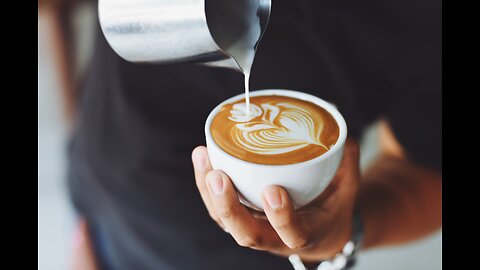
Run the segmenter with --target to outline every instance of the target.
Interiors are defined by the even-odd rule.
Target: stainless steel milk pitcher
[[[108,42],[115,52],[127,61],[136,62],[170,63],[193,62],[242,70],[232,56],[228,49],[231,44],[240,41],[245,38],[251,28],[259,25],[261,34],[256,41],[256,47],[267,26],[271,8],[271,0],[99,0],[98,10],[101,27]],[[256,26],[251,17],[252,12],[255,17]]]

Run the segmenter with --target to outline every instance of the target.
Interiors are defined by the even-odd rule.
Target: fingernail
[[[214,195],[218,195],[222,193],[223,191],[223,180],[222,176],[216,173],[210,173],[207,178],[207,181],[210,187],[210,189],[213,193]]]
[[[270,208],[274,209],[279,208],[282,204],[282,198],[280,193],[277,188],[269,188],[271,189],[267,189],[264,194],[265,199],[268,204]]]
[[[197,170],[205,170],[206,166],[206,160],[203,156],[196,154],[193,158],[194,165]]]

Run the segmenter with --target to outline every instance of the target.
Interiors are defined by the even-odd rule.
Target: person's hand
[[[359,184],[360,173],[359,166],[359,149],[357,143],[351,140],[347,140],[342,161],[334,178],[326,190],[315,200],[300,209],[294,210],[289,196],[285,189],[277,186],[267,187],[263,192],[263,207],[266,215],[248,208],[240,203],[234,185],[226,174],[221,171],[213,170],[209,161],[206,147],[202,146],[196,147],[192,153],[196,182],[202,198],[210,215],[225,231],[229,232],[240,246],[267,251],[276,254],[286,256],[297,253],[302,259],[309,261],[316,261],[331,258],[347,243],[351,236],[353,211]]]

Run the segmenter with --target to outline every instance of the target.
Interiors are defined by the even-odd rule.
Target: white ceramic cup
[[[311,102],[318,105],[328,111],[335,119],[339,127],[339,137],[335,145],[324,154],[310,160],[294,164],[280,165],[270,165],[251,163],[232,156],[220,148],[213,139],[210,130],[211,122],[224,104],[232,103],[245,98],[243,94],[235,96],[223,102],[214,108],[207,118],[205,126],[206,142],[210,161],[213,169],[225,172],[231,179],[238,191],[242,203],[257,210],[263,211],[262,200],[262,192],[267,186],[276,185],[285,188],[292,199],[295,209],[304,206],[320,195],[332,180],[341,161],[347,134],[346,122],[335,106],[315,96],[300,92],[288,90],[257,90],[250,93],[252,97],[257,96],[274,95],[290,97]]]

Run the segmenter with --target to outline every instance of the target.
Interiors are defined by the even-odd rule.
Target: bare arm
[[[379,128],[380,149],[381,153],[377,161],[368,168],[361,181],[359,193],[359,202],[364,221],[365,231],[365,248],[372,247],[397,244],[416,239],[438,230],[442,224],[442,183],[440,173],[431,171],[414,164],[406,158],[403,150],[395,138],[387,123],[382,121]]]
[[[63,112],[64,117],[68,124],[71,124],[75,114],[75,94],[74,71],[74,57],[73,34],[71,20],[71,16],[73,12],[73,8],[78,1],[72,0],[66,1],[56,0],[39,0],[39,14],[45,16],[47,26],[51,30],[47,32],[50,36],[46,38],[51,44],[51,54],[54,57],[53,62],[59,79]]]

